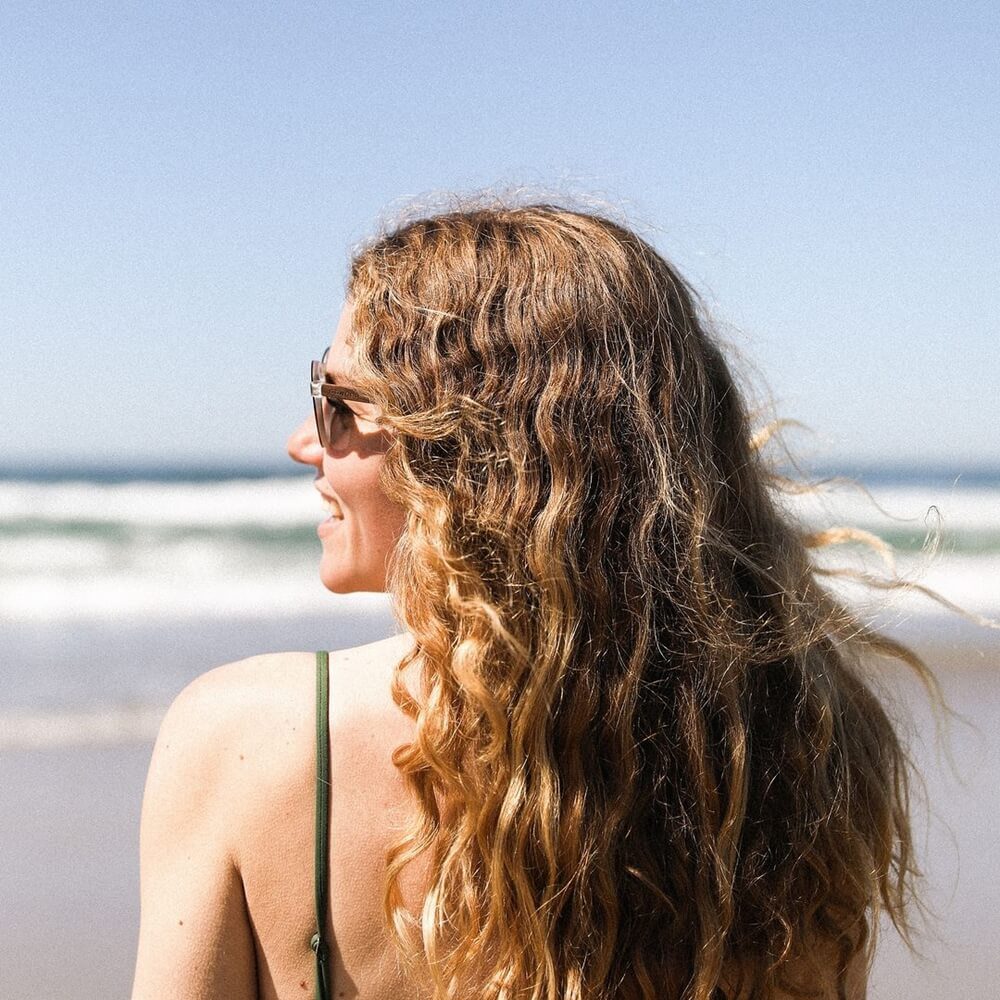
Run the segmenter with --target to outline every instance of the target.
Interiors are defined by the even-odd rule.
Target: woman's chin
[[[354,592],[360,589],[352,579],[341,572],[324,570],[321,566],[320,575],[320,579],[324,587],[329,591],[336,594],[346,594]]]
[[[343,567],[326,565],[326,560],[321,563],[319,576],[324,587],[332,593],[340,595],[361,592],[384,592],[384,585],[380,585],[375,581],[363,574],[345,572]]]

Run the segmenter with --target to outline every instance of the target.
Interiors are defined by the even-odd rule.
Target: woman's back
[[[316,659],[313,653],[285,653],[260,656],[221,667],[202,676],[178,697],[161,731],[150,773],[143,823],[144,867],[168,871],[172,855],[181,874],[168,882],[144,882],[142,946],[157,949],[156,961],[142,964],[150,971],[149,985],[137,979],[133,1000],[168,994],[172,997],[258,997],[267,1000],[314,996],[314,955],[309,942],[316,928],[314,893],[316,769]],[[397,662],[413,641],[404,635],[330,653],[330,902],[326,925],[333,974],[330,997],[372,1000],[415,1000],[428,995],[428,988],[402,967],[384,919],[382,901],[386,853],[414,808],[392,759],[393,750],[413,737],[413,723],[391,699],[391,680]],[[848,999],[864,997],[865,963],[857,962]],[[231,858],[231,885],[215,887],[222,857]],[[413,906],[418,908],[424,887],[411,872],[408,883]],[[173,784],[183,775],[186,785],[172,794],[160,784],[161,772]],[[190,982],[190,969],[199,965],[205,972],[200,985]],[[196,840],[191,809],[202,817]],[[170,967],[177,971],[177,986],[170,985]],[[160,808],[179,798],[165,816]],[[176,757],[187,758],[178,770]]]

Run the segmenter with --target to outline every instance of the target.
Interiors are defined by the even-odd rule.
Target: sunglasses
[[[349,430],[349,425],[355,415],[343,401],[352,401],[371,404],[372,400],[352,388],[338,385],[330,381],[326,371],[326,360],[329,347],[319,361],[312,361],[310,371],[310,392],[312,397],[318,437],[321,444],[325,449],[336,445],[344,433]]]

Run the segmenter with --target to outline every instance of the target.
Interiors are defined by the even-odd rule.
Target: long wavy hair
[[[649,244],[622,225],[593,213],[535,204],[471,206],[410,220],[363,247],[353,259],[349,287],[354,313],[355,382],[373,395],[394,435],[383,466],[383,489],[408,509],[408,523],[393,558],[388,589],[416,645],[396,668],[395,700],[415,721],[415,737],[393,759],[415,795],[417,818],[388,856],[385,909],[402,950],[426,970],[434,997],[551,1000],[645,1000],[846,995],[851,970],[869,960],[877,917],[884,911],[905,933],[913,877],[905,750],[866,676],[871,652],[898,658],[929,679],[914,653],[874,631],[829,593],[810,550],[832,538],[806,532],[778,502],[783,480],[765,459],[739,390],[689,285]],[[405,907],[400,875],[419,857],[428,871],[422,911]],[[415,663],[423,680],[419,698],[402,681]]]

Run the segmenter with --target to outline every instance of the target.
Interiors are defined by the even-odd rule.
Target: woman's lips
[[[317,528],[317,533],[321,539],[335,532],[339,524],[344,519],[331,516],[320,522]]]

